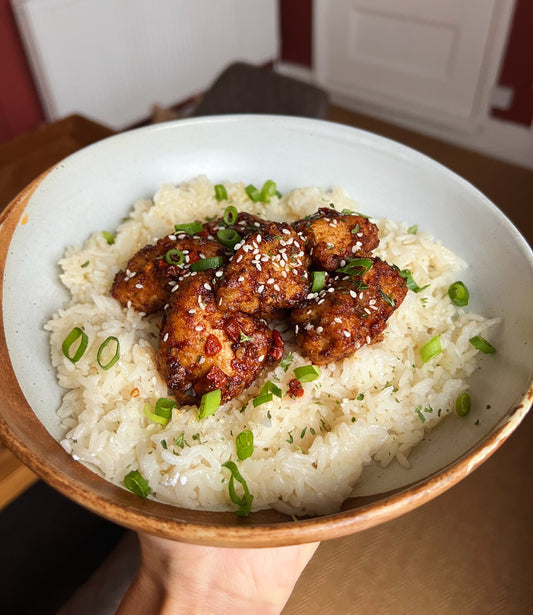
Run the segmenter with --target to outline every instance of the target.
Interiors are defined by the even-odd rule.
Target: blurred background
[[[271,67],[277,72],[318,86],[326,92],[331,105],[375,117],[527,167],[533,168],[533,36],[533,7],[530,0],[449,0],[438,2],[418,0],[141,0],[0,0],[0,144],[41,125],[77,113],[118,132],[147,121],[156,113],[157,120],[188,115],[220,74],[235,61]]]
[[[532,0],[153,0],[0,0],[0,211],[29,182],[73,151],[114,133],[150,123],[216,113],[276,113],[313,117],[347,124],[397,140],[436,159],[473,183],[506,213],[531,244],[533,237],[533,4]],[[486,464],[444,495],[401,518],[353,536],[323,543],[302,577],[283,614],[317,613],[398,614],[523,614],[533,612],[532,561],[533,470],[530,458],[533,418],[528,416],[518,431]],[[0,443],[0,543],[7,557],[0,558],[0,613],[110,614],[135,571],[138,555],[133,535],[73,504],[41,482]]]

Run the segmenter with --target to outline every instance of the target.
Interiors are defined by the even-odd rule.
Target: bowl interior
[[[321,532],[336,525],[336,534],[361,527],[362,512],[373,511],[375,522],[413,504],[408,497],[419,490],[420,480],[444,488],[442,469],[481,450],[484,457],[495,447],[485,445],[525,397],[531,385],[533,350],[533,261],[530,247],[506,217],[474,187],[434,161],[397,143],[352,128],[321,121],[275,116],[228,116],[188,120],[144,128],[107,139],[70,156],[37,183],[35,191],[16,202],[0,232],[5,254],[2,305],[3,329],[10,363],[2,396],[10,410],[0,411],[8,444],[51,483],[79,501],[125,525],[187,540],[200,541],[198,526],[223,527],[214,542],[227,545],[230,533],[268,526],[274,533],[283,526],[285,544],[313,538],[312,522],[297,522],[289,532],[287,519],[271,511],[252,514],[245,523],[222,513],[201,514],[135,498],[99,478],[75,462],[55,443],[63,435],[56,412],[62,393],[49,360],[49,342],[42,326],[68,296],[59,280],[57,263],[67,245],[83,242],[93,230],[115,229],[137,199],[152,196],[163,183],[177,183],[203,173],[213,182],[242,181],[260,184],[272,177],[282,192],[303,186],[343,187],[367,215],[397,219],[430,232],[469,263],[462,278],[471,293],[471,309],[488,317],[500,316],[504,320],[492,339],[499,352],[482,360],[471,380],[473,411],[465,420],[452,415],[418,445],[410,457],[411,467],[408,471],[393,463],[384,471],[369,465],[343,513],[321,522]]]

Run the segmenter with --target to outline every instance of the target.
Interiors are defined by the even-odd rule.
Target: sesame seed
[[[168,331],[167,334],[166,332],[163,338],[163,340],[165,343],[168,339],[169,335]]]
[[[364,309],[364,310],[367,314],[371,314],[370,308],[369,310],[366,306]]]
[[[356,299],[357,297],[357,293],[355,291],[351,290],[350,289],[350,293],[349,293],[352,298]]]
[[[176,239],[176,236],[173,234],[172,234],[168,236],[169,239],[173,241],[177,240]]]
[[[258,361],[261,362],[264,360],[265,356],[266,355],[261,355],[258,357]]]
[[[244,276],[239,276],[238,281],[239,282],[243,282],[245,280]]]
[[[274,284],[274,289],[279,292],[281,291],[279,290],[281,290],[279,285],[278,284]]]
[[[371,338],[372,337],[368,336],[366,338],[366,343],[369,344],[371,343]]]
[[[283,227],[282,232],[285,234],[289,235],[291,234],[290,230],[284,228]]]
[[[295,326],[295,334],[297,334],[299,330],[299,326],[297,323]]]
[[[321,333],[323,332],[323,328],[324,327],[320,326],[316,328],[316,332],[320,334]]]
[[[139,289],[143,289],[143,285],[139,283],[137,283],[136,285],[135,283],[135,288]]]
[[[195,330],[198,331],[202,331],[203,329],[204,328],[200,325],[196,325],[198,326],[195,326]]]
[[[346,330],[344,330],[343,333],[344,336],[348,338],[351,336],[350,332]]]
[[[341,324],[342,323],[342,319],[338,317],[336,317],[335,319],[334,317],[334,322],[338,324]]]
[[[209,291],[213,289],[212,288],[210,284],[206,282],[207,283],[203,283],[205,284],[203,285],[205,289]]]
[[[188,313],[192,315],[194,315],[196,313],[196,309],[191,309],[187,311],[189,312]]]
[[[264,289],[264,285],[262,284],[257,288],[257,292],[260,293],[262,293]]]
[[[259,244],[262,240],[261,234],[260,236],[259,233],[256,237],[257,244],[258,242]]]

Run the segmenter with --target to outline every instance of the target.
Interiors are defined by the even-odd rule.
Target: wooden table
[[[284,615],[343,614],[371,615],[480,614],[524,615],[533,611],[533,465],[532,461],[533,417],[531,412],[518,430],[489,460],[464,481],[428,504],[388,523],[354,535],[323,543],[302,576],[284,611]],[[431,156],[468,179],[497,204],[517,226],[532,244],[533,238],[533,172],[338,108],[330,110],[330,119],[350,124],[398,140]],[[37,175],[73,151],[111,134],[110,130],[74,115],[0,147],[0,205],[5,206],[18,191]],[[8,451],[0,449],[0,506],[23,490],[35,478]]]

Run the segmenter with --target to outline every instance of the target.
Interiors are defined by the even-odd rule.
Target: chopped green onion
[[[417,414],[422,423],[424,423],[426,419],[425,418],[424,414],[422,412],[422,407],[420,404],[415,410],[415,411]]]
[[[276,194],[276,183],[272,180],[267,180],[264,184],[261,191],[260,196],[260,201],[267,203],[271,200],[269,199]]]
[[[469,299],[469,292],[463,282],[458,281],[449,286],[448,294],[451,300],[455,305],[460,306],[464,306],[468,305]]]
[[[208,416],[215,414],[219,407],[221,402],[221,392],[219,388],[204,394],[201,399],[199,408],[198,417],[198,421]]]
[[[420,288],[416,282],[415,282],[409,269],[405,269],[400,271],[399,268],[396,268],[400,275],[405,279],[407,288],[413,292],[418,293],[430,286],[430,283]]]
[[[257,202],[261,200],[261,194],[257,188],[251,184],[244,189],[249,197],[253,202]]]
[[[224,223],[228,226],[233,225],[237,222],[238,218],[238,212],[235,206],[230,205],[226,207],[223,215],[223,219]]]
[[[482,337],[478,335],[473,337],[469,339],[470,344],[475,348],[485,354],[491,354],[496,352],[496,350],[487,340]]]
[[[175,231],[178,232],[183,232],[192,235],[196,234],[202,231],[204,227],[202,223],[198,221],[194,222],[174,225]]]
[[[240,337],[239,342],[243,343],[244,342],[253,341],[254,339],[254,337],[252,336],[248,336],[244,333],[241,330],[240,332]]]
[[[423,363],[425,363],[434,358],[442,353],[442,349],[439,335],[438,334],[421,347],[420,352],[420,356]]]
[[[312,271],[311,274],[311,292],[318,292],[322,290],[325,284],[325,280],[326,272],[324,271]]]
[[[90,261],[88,261],[84,262],[81,266],[83,268],[85,268],[89,265]]]
[[[336,270],[339,273],[345,273],[351,275],[361,275],[365,273],[372,267],[373,263],[372,259],[368,258],[355,258],[348,261],[346,265]]]
[[[119,359],[120,355],[120,346],[118,338],[114,336],[109,336],[100,346],[97,352],[97,361],[99,365],[102,369],[107,370],[111,368]],[[113,342],[115,343],[115,351],[112,357],[106,363],[102,363],[102,357],[108,345]]]
[[[259,392],[259,396],[263,395],[267,393],[271,393],[276,396],[280,398],[282,397],[282,392],[280,388],[271,381],[266,381],[263,385]]]
[[[238,434],[235,441],[236,446],[237,458],[241,461],[249,457],[253,454],[254,450],[253,432],[250,430],[244,430]]]
[[[282,198],[282,195],[280,191],[278,190],[276,190],[275,194],[279,200],[280,199]]]
[[[416,234],[418,231],[418,225],[416,224],[411,226],[407,229],[407,233],[412,234]]]
[[[458,416],[462,417],[466,416],[470,412],[471,406],[471,399],[468,393],[465,392],[458,396],[456,403],[456,412]]]
[[[156,403],[155,408],[155,414],[168,420],[170,420],[172,416],[172,411],[176,406],[176,402],[170,399],[166,398],[159,398]]]
[[[143,408],[143,412],[146,417],[150,420],[165,426],[169,423],[169,418],[160,415],[153,412],[154,408],[149,403],[145,403]]]
[[[223,184],[218,184],[214,186],[215,194],[215,196],[218,201],[227,200],[228,198],[227,192]]]
[[[257,407],[265,403],[272,401],[273,397],[272,391],[267,393],[259,395],[253,399],[253,407]]]
[[[113,245],[115,242],[115,236],[113,233],[106,231],[102,231],[102,235],[103,235],[106,241],[109,245]]]
[[[166,262],[170,265],[182,265],[185,259],[185,256],[181,250],[175,249],[171,249],[166,252],[165,257]],[[173,258],[176,257],[176,259]]]
[[[228,461],[221,465],[227,468],[230,470],[231,474],[228,487],[231,501],[240,508],[236,511],[237,515],[245,517],[249,515],[251,511],[251,506],[253,499],[253,495],[250,494],[247,484],[245,480],[240,473],[235,463],[231,461]],[[234,480],[236,480],[241,484],[243,489],[243,496],[239,497],[235,490]]]
[[[395,302],[393,298],[388,295],[380,288],[379,287],[379,292],[384,301],[393,307],[395,306]]]
[[[359,393],[356,398],[359,402],[360,401],[364,400],[364,395],[363,393]]]
[[[223,244],[226,248],[233,249],[235,245],[241,241],[241,236],[233,229],[222,229],[217,232],[217,238],[219,242]]]
[[[313,365],[304,366],[298,367],[294,369],[294,375],[297,380],[301,382],[310,382],[315,380],[320,377],[320,372],[319,368]]]
[[[220,267],[224,261],[223,257],[208,257],[195,262],[191,264],[190,269],[197,272]]]
[[[64,340],[62,344],[62,350],[65,357],[73,363],[75,363],[80,360],[88,346],[88,337],[82,329],[78,327],[74,327]],[[79,344],[74,354],[70,354],[71,347],[76,343],[79,338],[80,340]]]
[[[147,482],[141,474],[137,470],[133,470],[128,473],[124,478],[124,483],[126,488],[134,494],[145,498],[152,492]]]

